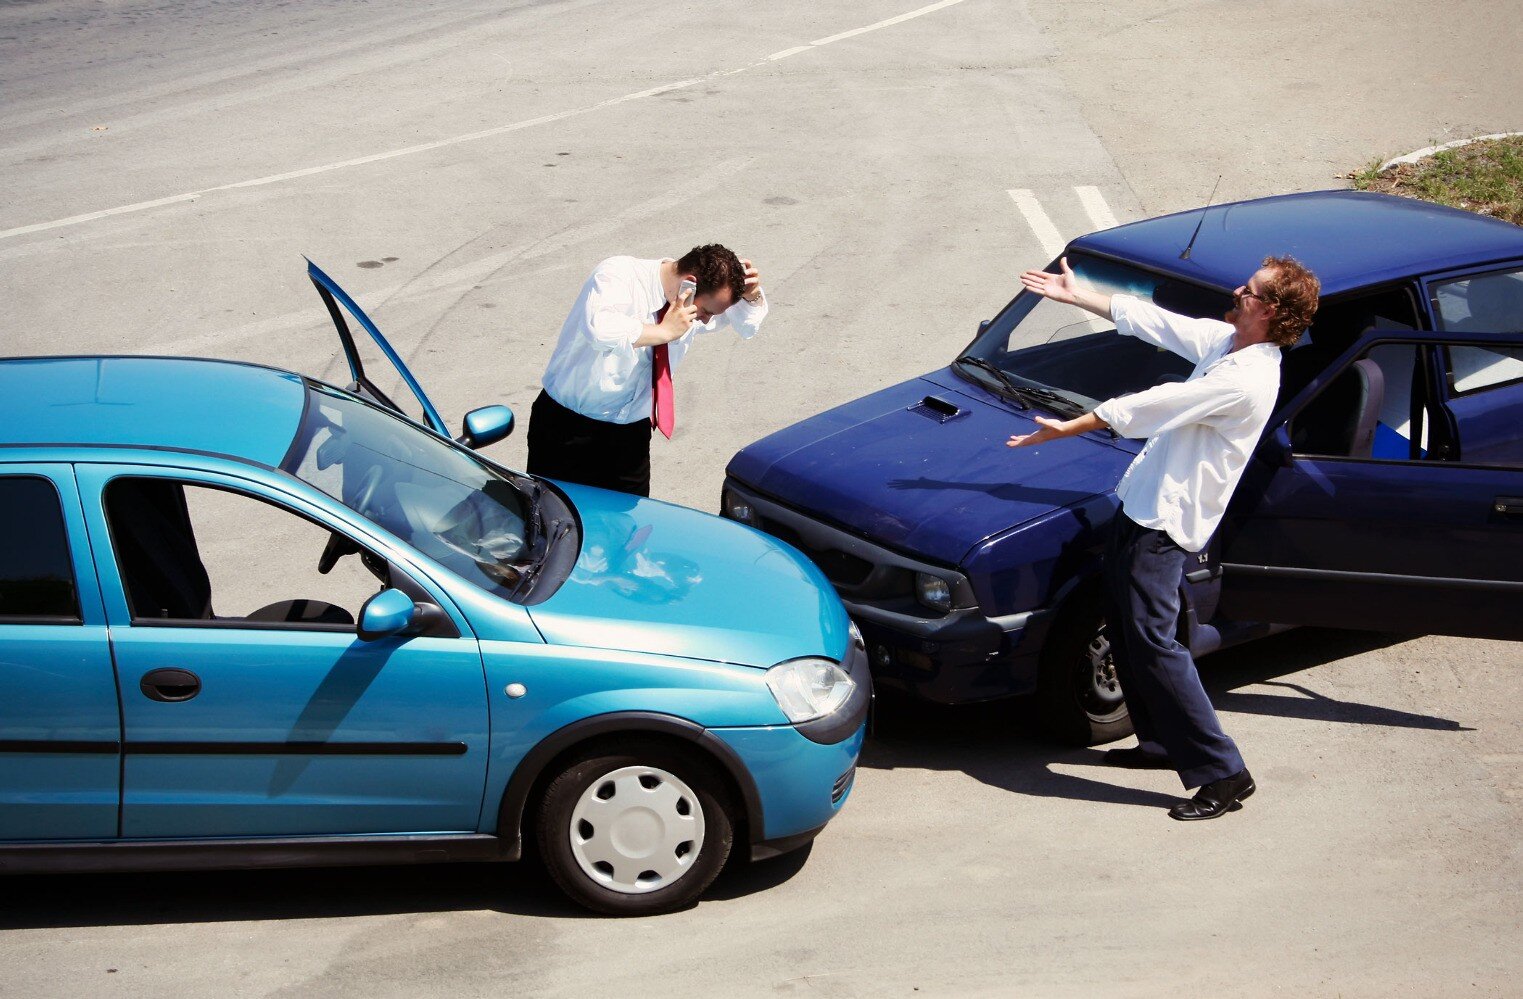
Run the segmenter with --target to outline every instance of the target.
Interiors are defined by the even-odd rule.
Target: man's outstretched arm
[[[1111,318],[1111,295],[1096,292],[1080,287],[1072,270],[1067,263],[1065,256],[1059,260],[1061,273],[1053,274],[1040,270],[1028,270],[1021,275],[1021,280],[1026,289],[1057,302],[1074,305],[1107,319]]]
[[[1041,425],[1041,429],[1025,435],[1013,435],[1006,442],[1008,447],[1024,447],[1072,436],[1089,431],[1107,429],[1109,425],[1092,412],[1070,420],[1062,421],[1044,417],[1035,417],[1036,422]]]

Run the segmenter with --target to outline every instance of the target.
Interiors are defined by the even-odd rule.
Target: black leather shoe
[[[1102,759],[1105,764],[1128,769],[1150,769],[1175,770],[1174,766],[1167,755],[1152,752],[1138,747],[1114,748],[1104,751]]]
[[[1207,784],[1201,787],[1192,799],[1174,806],[1169,812],[1170,817],[1182,821],[1204,820],[1214,818],[1241,807],[1240,802],[1255,791],[1255,785],[1249,771],[1245,769],[1236,774]]]

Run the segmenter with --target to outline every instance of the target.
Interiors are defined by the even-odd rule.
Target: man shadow
[[[1018,794],[1150,807],[1171,806],[1182,797],[1054,770],[1054,766],[1097,768],[1097,773],[1121,774],[1102,763],[1103,749],[1055,745],[1041,734],[1032,704],[1023,700],[956,706],[930,704],[882,688],[874,708],[873,726],[858,765],[874,769],[912,768],[963,772],[987,785]],[[1224,713],[1240,712],[1317,721],[1458,732],[1471,730],[1455,720],[1382,706],[1342,700],[1317,691],[1314,675],[1291,681],[1278,678],[1403,642],[1413,636],[1306,628],[1287,632],[1206,657],[1201,662],[1202,678],[1214,704]],[[1273,686],[1287,694],[1239,690],[1251,686]]]

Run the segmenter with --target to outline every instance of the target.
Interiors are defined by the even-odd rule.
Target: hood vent
[[[908,411],[916,413],[940,423],[945,423],[960,416],[966,415],[966,411],[959,409],[956,404],[936,396],[928,395],[919,402],[909,407]]]

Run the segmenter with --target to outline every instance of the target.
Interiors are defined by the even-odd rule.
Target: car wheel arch
[[[496,832],[505,845],[507,859],[518,859],[523,854],[523,828],[547,785],[561,770],[565,762],[599,744],[617,745],[622,737],[656,738],[677,745],[712,764],[724,780],[741,814],[734,816],[737,831],[743,830],[750,844],[764,839],[764,817],[760,796],[751,775],[736,752],[707,729],[687,719],[665,713],[630,711],[595,715],[567,724],[544,738],[524,756],[509,779],[499,804]]]

